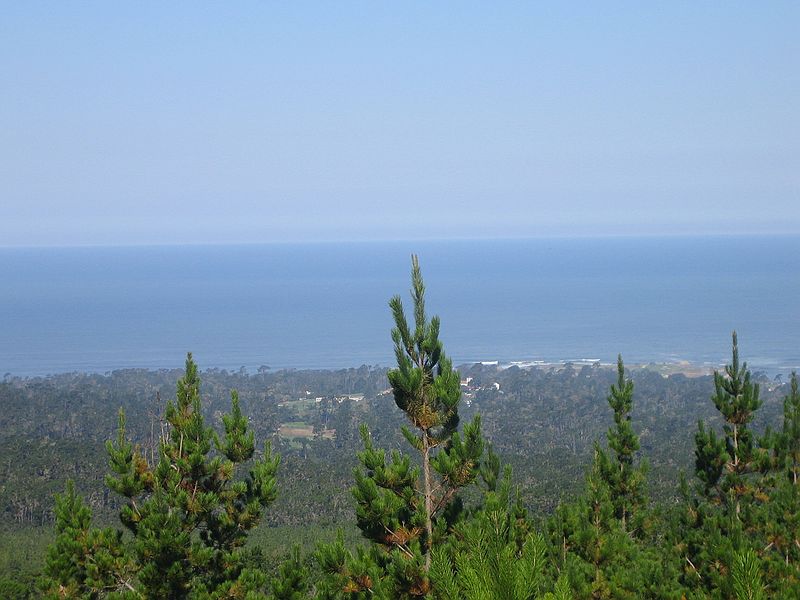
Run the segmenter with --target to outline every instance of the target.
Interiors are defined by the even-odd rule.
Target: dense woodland
[[[1,597],[180,598],[778,598],[800,598],[800,395],[795,378],[786,382],[750,372],[740,358],[735,333],[730,364],[713,376],[663,375],[656,366],[566,365],[528,369],[473,365],[454,370],[439,339],[439,321],[425,314],[423,280],[414,261],[410,316],[398,297],[392,300],[397,367],[390,370],[367,367],[337,371],[199,371],[190,356],[183,371],[119,371],[104,375],[69,374],[40,378],[6,377],[0,385],[2,547],[0,551]]]

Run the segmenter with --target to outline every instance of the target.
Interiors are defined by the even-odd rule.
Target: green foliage
[[[425,596],[431,589],[429,574],[433,547],[444,540],[460,512],[461,502],[457,495],[460,490],[474,482],[479,472],[483,446],[479,416],[464,427],[462,435],[457,430],[459,419],[458,407],[461,396],[460,376],[446,356],[439,338],[440,322],[437,316],[427,320],[424,298],[425,289],[417,258],[412,256],[413,331],[409,324],[399,295],[389,302],[395,323],[392,333],[398,368],[388,371],[388,377],[396,405],[402,410],[414,429],[404,426],[401,430],[404,437],[419,456],[421,468],[412,463],[411,457],[395,450],[387,457],[385,450],[375,448],[366,425],[361,428],[363,450],[358,455],[360,465],[355,471],[355,486],[352,493],[357,503],[357,523],[365,538],[374,544],[372,549],[355,557],[332,548],[324,553],[326,571],[338,575],[340,589],[356,595],[368,590],[374,594],[384,585],[394,598]]]
[[[766,480],[769,487],[769,497],[759,517],[759,528],[764,537],[765,546],[762,556],[769,581],[781,581],[780,591],[788,595],[800,596],[800,394],[797,375],[793,372],[790,384],[790,392],[783,400],[783,427],[777,432],[767,431],[761,444],[771,449],[771,456],[766,465]]]
[[[121,532],[110,529],[91,529],[91,511],[76,492],[71,480],[64,494],[57,495],[55,508],[56,526],[56,538],[48,551],[41,587],[47,597],[94,597],[102,590],[110,589],[125,592],[133,592],[132,582],[135,567],[124,552]]]
[[[646,503],[646,465],[635,465],[635,455],[639,448],[639,440],[632,427],[630,414],[633,408],[633,383],[625,378],[624,364],[620,355],[617,366],[617,383],[611,386],[608,402],[614,414],[614,426],[607,432],[608,445],[615,455],[611,458],[596,442],[594,463],[586,479],[585,493],[574,502],[561,504],[549,524],[551,551],[559,570],[567,576],[576,598],[631,598],[640,597],[667,598],[678,597],[677,582],[668,562],[663,561],[654,544],[649,545],[645,539],[652,528],[652,517]],[[557,588],[554,593],[563,594]]]
[[[752,382],[746,363],[740,365],[737,335],[733,332],[732,362],[726,366],[724,373],[714,372],[715,392],[711,400],[724,419],[723,437],[718,437],[715,431],[699,421],[696,435],[695,472],[699,482],[699,498],[693,499],[687,496],[687,506],[684,524],[683,541],[680,547],[691,570],[686,572],[687,582],[691,587],[703,586],[706,590],[717,588],[732,594],[730,575],[737,553],[747,551],[747,532],[757,521],[758,502],[763,498],[758,471],[758,449],[749,425],[760,405],[758,385]]]
[[[631,413],[633,409],[633,382],[625,377],[624,363],[620,354],[617,364],[618,383],[611,386],[608,402],[613,411],[615,426],[607,431],[608,447],[615,453],[613,461],[602,449],[597,449],[597,459],[599,475],[608,486],[616,518],[620,520],[623,530],[643,535],[642,527],[644,520],[643,508],[648,504],[645,490],[647,465],[636,466],[635,457],[640,447],[639,440],[631,425]]]
[[[332,544],[320,544],[314,557],[319,567],[320,578],[316,585],[318,597],[322,599],[343,599],[358,600],[368,598],[390,598],[390,586],[386,579],[384,569],[381,564],[383,558],[374,546],[369,548],[357,547],[354,553],[345,546],[343,537],[340,532],[338,539]]]
[[[419,469],[411,465],[410,458],[395,450],[388,461],[384,450],[374,448],[366,426],[361,429],[364,450],[358,455],[362,468],[354,470],[355,484],[352,493],[357,502],[356,509],[357,524],[366,538],[389,548],[396,547],[405,552],[411,552],[409,544],[418,541],[425,524],[424,504],[417,493]]]
[[[459,373],[453,370],[451,361],[445,356],[442,343],[439,339],[440,320],[435,315],[429,322],[426,318],[424,296],[425,289],[417,258],[412,256],[412,296],[414,304],[415,327],[412,333],[406,318],[401,298],[397,295],[390,300],[390,307],[396,324],[392,332],[398,368],[389,371],[388,376],[397,406],[403,411],[420,434],[415,434],[406,429],[404,433],[413,447],[422,451],[436,447],[449,441],[458,426],[458,405],[461,395]]]
[[[398,297],[391,300],[397,367],[388,374],[398,414],[379,402],[386,384],[381,372],[365,368],[334,373],[232,374],[211,371],[212,406],[200,402],[198,371],[190,356],[158,439],[154,417],[144,421],[140,400],[123,402],[116,439],[106,444],[110,467],[106,485],[123,499],[119,517],[127,531],[91,527],[92,513],[71,484],[58,496],[54,515],[56,532],[39,585],[47,597],[128,598],[157,597],[337,599],[374,598],[768,598],[800,598],[800,391],[793,375],[779,426],[777,395],[768,384],[764,412],[758,384],[739,358],[735,334],[732,364],[715,376],[712,403],[697,405],[698,389],[707,397],[710,378],[668,377],[640,368],[634,372],[638,400],[634,414],[633,386],[619,357],[615,377],[601,366],[502,370],[480,365],[468,367],[470,406],[462,407],[460,377],[442,350],[438,319],[427,320],[419,264],[412,259],[413,324],[408,322]],[[65,475],[89,469],[98,436],[72,439],[76,426],[87,432],[105,413],[108,395],[124,397],[126,386],[158,391],[153,381],[165,374],[61,377],[70,391],[61,400],[49,379],[0,383],[6,413],[28,411],[23,430],[0,442],[7,453],[6,480],[0,487],[6,515],[16,506],[19,522],[45,521],[48,513],[37,509],[35,497],[18,492],[13,463],[28,463],[47,475],[50,462]],[[646,464],[638,459],[640,451],[677,471],[696,416],[703,416],[695,434],[696,490],[683,483],[678,503],[656,510],[646,505]],[[313,426],[314,435],[295,451],[291,441],[276,439],[290,466],[280,489],[290,489],[282,517],[255,532],[265,507],[275,499],[277,459],[256,450],[255,436],[293,421]],[[352,492],[362,541],[341,535],[309,557],[286,542],[305,541],[306,548],[341,521],[344,488],[339,483],[356,453],[359,421],[361,444]],[[4,546],[19,543],[20,552],[0,556],[11,568],[12,578],[0,576],[0,597],[30,597],[33,567],[20,567],[25,543],[4,533]],[[593,447],[595,455],[581,496],[559,504],[541,536],[524,508],[552,509],[558,490],[566,497],[577,487],[571,481]],[[522,472],[522,494],[511,495],[510,467],[502,468],[495,447]],[[241,398],[233,391],[229,413],[222,416],[219,393],[234,381],[248,386]],[[603,429],[604,393],[614,415],[605,446],[592,441]],[[96,516],[103,505],[115,506],[81,478]],[[337,402],[333,395],[371,391],[365,402]],[[478,409],[495,444],[485,454]],[[657,490],[667,489],[669,471],[658,471]],[[69,416],[74,408],[92,411],[92,420]],[[260,410],[251,423],[242,413],[257,402]],[[52,412],[42,409],[40,398],[58,399]],[[44,436],[31,453],[23,440]],[[402,444],[404,438],[414,451],[382,450]],[[219,436],[206,422],[210,415],[221,428]],[[462,414],[477,414],[458,431]],[[754,432],[771,422],[761,439]],[[38,410],[43,423],[31,429]]]
[[[721,502],[739,521],[743,505],[754,501],[758,491],[753,474],[757,471],[758,451],[753,434],[749,426],[757,409],[763,404],[759,398],[759,386],[751,381],[751,375],[746,363],[740,364],[736,331],[732,333],[732,362],[726,366],[724,374],[715,371],[714,377],[715,391],[712,401],[725,420],[724,430],[724,451],[721,442],[712,431],[699,428],[696,440],[698,448],[696,468],[705,487],[705,494]]]
[[[463,598],[472,598],[490,600],[526,600],[538,598],[546,580],[546,561],[547,547],[544,538],[530,530],[525,511],[518,499],[512,501],[510,492],[511,482],[510,469],[507,469],[498,489],[488,490],[482,508],[459,523],[446,543],[434,549],[430,573],[433,584],[433,598],[445,600],[457,600]],[[491,472],[495,460],[491,459],[486,471]],[[488,478],[490,484],[497,481],[496,473]]]
[[[725,469],[725,465],[729,462],[730,458],[726,451],[726,444],[725,439],[718,438],[715,431],[706,429],[704,421],[698,421],[695,439],[696,446],[695,453],[695,473],[703,487],[702,492],[706,497],[714,494]]]
[[[232,393],[232,412],[224,417],[225,435],[221,442],[211,427],[206,427],[201,408],[198,370],[189,354],[184,376],[178,381],[176,399],[167,403],[165,418],[169,429],[159,445],[158,462],[149,464],[140,448],[126,438],[124,413],[120,410],[118,440],[107,444],[111,473],[106,479],[107,486],[126,500],[119,517],[132,536],[125,542],[120,531],[90,529],[90,513],[71,487],[56,501],[57,537],[48,559],[49,590],[55,594],[68,589],[67,595],[94,596],[116,591],[139,597],[180,598],[187,597],[243,597],[265,587],[266,575],[246,567],[243,547],[248,533],[259,521],[264,508],[275,499],[278,457],[273,456],[268,443],[262,456],[251,462],[248,475],[240,481],[234,478],[236,466],[254,457],[254,440],[240,411],[238,394]]]
[[[736,600],[765,600],[766,596],[760,572],[760,563],[755,553],[750,549],[735,553],[731,573],[733,588]]]
[[[546,593],[543,600],[573,600],[572,592],[569,583],[568,578],[562,574],[557,580],[553,591]]]
[[[0,598],[7,600],[27,600],[31,595],[29,587],[20,582],[7,577],[0,577]]]
[[[640,578],[643,573],[639,546],[623,529],[620,520],[616,518],[609,487],[600,474],[598,463],[596,463],[587,477],[585,494],[574,502],[561,504],[549,525],[551,543],[557,567],[565,573],[573,587],[576,598],[610,598],[633,597],[645,582]]]
[[[299,547],[295,546],[292,550],[291,554],[288,559],[284,561],[280,567],[278,576],[274,578],[271,584],[272,597],[276,600],[300,600],[305,597],[309,587],[309,572],[301,557]]]
[[[773,469],[784,476],[794,485],[800,484],[800,392],[797,374],[793,372],[790,383],[790,392],[783,400],[783,420],[782,429],[777,432],[768,431],[765,437],[765,445],[771,448],[773,453],[772,460]]]
[[[676,548],[689,566],[684,575],[685,584],[693,589],[735,598],[792,598],[800,595],[800,580],[798,534],[800,526],[800,498],[793,469],[793,452],[798,446],[797,407],[800,403],[794,376],[791,391],[784,401],[784,422],[782,431],[773,432],[769,429],[759,442],[750,426],[761,403],[758,385],[753,382],[745,364],[739,364],[737,337],[733,334],[733,359],[723,375],[715,373],[715,393],[712,400],[724,419],[723,438],[700,423],[696,437],[696,472],[700,484],[697,497],[690,497],[687,490],[683,520]]]

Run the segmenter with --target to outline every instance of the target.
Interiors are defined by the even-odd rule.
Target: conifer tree
[[[307,597],[307,593],[309,589],[309,573],[301,558],[299,546],[295,546],[292,550],[288,558],[279,568],[278,576],[274,578],[270,585],[272,592],[272,598],[275,600],[301,600]]]
[[[760,562],[756,554],[751,549],[747,549],[736,553],[731,571],[731,577],[736,600],[766,600],[766,596],[760,570]]]
[[[91,529],[91,511],[75,490],[74,484],[70,479],[64,494],[56,494],[55,513],[56,539],[48,549],[41,587],[45,596],[53,598],[76,597],[93,597],[98,590],[117,590],[123,593],[135,591],[132,585],[135,575],[134,565],[124,553],[121,532],[110,529]]]
[[[243,597],[264,587],[267,578],[262,572],[245,568],[243,548],[248,531],[257,524],[263,511],[276,497],[275,476],[279,461],[266,444],[263,456],[254,459],[255,447],[254,438],[240,409],[238,395],[233,391],[231,412],[223,418],[225,434],[222,440],[206,425],[201,411],[200,382],[196,364],[188,354],[184,376],[178,381],[176,399],[167,403],[166,414],[168,433],[160,443],[158,463],[150,465],[139,448],[126,438],[124,413],[120,411],[117,443],[107,442],[112,473],[105,479],[108,487],[128,500],[120,512],[120,520],[132,535],[127,543],[117,531],[108,544],[87,546],[84,540],[110,540],[112,535],[89,529],[90,515],[70,487],[57,506],[59,537],[51,553],[62,554],[66,548],[71,557],[66,565],[54,561],[49,575],[62,586],[72,586],[88,597],[96,597],[111,591],[122,592],[136,598]],[[250,462],[249,474],[243,479],[235,479],[236,466]],[[99,577],[86,565],[101,565]]]
[[[595,459],[586,480],[586,491],[574,502],[560,504],[549,525],[554,560],[559,570],[566,574],[576,598],[591,599],[623,597],[631,597],[643,588],[643,570],[636,543],[622,528],[621,521],[617,518],[609,487],[600,472],[599,460]]]
[[[351,600],[392,598],[393,584],[386,576],[385,553],[374,545],[370,548],[358,547],[352,553],[345,545],[341,530],[335,543],[319,545],[314,557],[321,577],[315,583],[317,600],[340,600],[345,598]]]
[[[438,317],[427,319],[424,298],[425,289],[417,257],[412,256],[413,329],[407,319],[399,295],[392,298],[389,304],[396,324],[392,331],[397,367],[387,373],[396,405],[405,413],[412,427],[404,426],[401,433],[418,454],[421,469],[413,464],[410,456],[394,450],[388,458],[385,451],[374,447],[366,427],[362,428],[363,451],[359,455],[361,466],[355,471],[356,483],[353,494],[357,502],[357,522],[365,537],[384,549],[385,555],[379,559],[394,584],[394,596],[423,596],[430,591],[429,571],[434,543],[446,534],[458,512],[457,492],[473,482],[478,474],[483,445],[478,417],[464,427],[462,436],[457,430],[459,422],[460,377],[445,354],[439,336],[440,322]]]
[[[768,480],[762,472],[769,461],[763,445],[759,445],[751,426],[755,413],[761,405],[758,385],[753,382],[746,363],[740,363],[736,331],[732,336],[732,362],[725,367],[724,373],[714,372],[715,393],[710,397],[724,420],[722,436],[700,421],[696,435],[695,470],[699,485],[699,497],[692,498],[685,490],[686,508],[680,545],[686,567],[684,581],[687,586],[733,597],[740,592],[733,588],[732,569],[736,566],[742,573],[752,571],[752,567],[741,563],[753,550],[757,559],[765,548],[765,519],[771,508],[767,494]]]
[[[620,520],[623,530],[641,535],[642,514],[641,510],[647,503],[645,488],[646,478],[646,464],[635,465],[635,456],[641,446],[631,423],[631,414],[633,407],[633,381],[625,378],[624,362],[619,354],[617,364],[617,384],[611,386],[607,400],[614,413],[614,427],[609,429],[607,434],[608,446],[614,453],[614,459],[610,459],[604,450],[597,449],[599,473],[609,488],[616,518]]]
[[[760,524],[764,534],[764,559],[768,582],[780,582],[774,587],[789,597],[800,597],[800,396],[797,374],[793,372],[790,385],[790,393],[784,398],[782,429],[776,432],[768,431],[763,443],[771,449],[768,478],[772,484],[769,493],[769,499]]]
[[[453,536],[433,550],[430,574],[433,582],[433,599],[458,600],[462,598],[474,598],[484,600],[530,600],[553,597],[540,594],[546,586],[546,542],[544,538],[530,530],[526,512],[518,495],[513,499],[511,492],[511,468],[506,466],[503,478],[499,479],[499,460],[490,449],[487,458],[481,468],[481,476],[487,488],[482,506],[456,525]]]
[[[797,373],[793,371],[790,383],[790,393],[784,398],[783,411],[783,423],[781,431],[777,434],[771,444],[774,452],[776,467],[794,486],[800,485],[800,392]]]
[[[679,597],[672,573],[664,567],[657,552],[645,544],[642,526],[646,515],[646,465],[635,465],[635,455],[639,448],[638,437],[633,430],[630,419],[633,403],[633,382],[625,378],[624,364],[620,355],[617,365],[617,383],[611,387],[607,402],[614,412],[614,425],[607,433],[608,445],[614,454],[613,459],[596,443],[593,463],[587,476],[585,493],[574,502],[561,504],[549,522],[551,552],[558,569],[566,575],[576,598],[596,599],[605,598],[646,597],[666,598]]]
[[[753,476],[758,470],[759,452],[755,438],[749,426],[762,402],[759,398],[759,386],[751,381],[751,375],[746,363],[740,364],[736,331],[732,335],[732,362],[725,367],[724,374],[714,372],[715,393],[711,398],[724,419],[724,442],[716,437],[713,431],[707,430],[700,422],[696,439],[696,470],[705,487],[706,493],[716,497],[718,501],[727,507],[736,520],[741,520],[742,503],[751,501],[757,491]]]

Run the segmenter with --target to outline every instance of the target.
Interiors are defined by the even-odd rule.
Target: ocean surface
[[[182,366],[187,351],[192,351],[201,368],[336,368],[392,364],[391,318],[387,303],[392,294],[402,294],[409,309],[410,253],[418,253],[427,288],[427,311],[442,318],[441,339],[456,364],[484,361],[554,362],[585,359],[612,362],[620,352],[628,363],[687,361],[717,366],[730,358],[730,331],[737,329],[742,359],[770,374],[800,369],[800,236],[740,237],[599,238],[474,241],[91,248],[0,249],[0,372],[23,376],[76,371],[104,372],[122,368],[172,368]]]

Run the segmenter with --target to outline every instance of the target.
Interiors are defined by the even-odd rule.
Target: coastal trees
[[[52,597],[88,597],[97,596],[100,590],[132,591],[132,582],[135,574],[134,565],[124,552],[121,532],[110,528],[98,529],[91,527],[91,511],[76,492],[73,481],[69,481],[65,493],[56,496],[55,513],[56,538],[48,550],[44,569],[43,586],[46,595]]]
[[[483,600],[523,600],[572,598],[567,577],[562,575],[556,584],[554,592],[541,593],[550,586],[547,558],[547,543],[545,538],[533,529],[517,490],[516,495],[512,494],[510,466],[506,466],[500,479],[500,461],[489,446],[486,459],[481,466],[481,479],[486,487],[482,505],[454,526],[453,534],[443,543],[434,548],[430,574],[433,581],[433,597],[437,600],[459,600],[463,598],[475,598]]]
[[[800,391],[797,373],[793,372],[791,377],[789,394],[784,398],[783,407],[783,422],[781,430],[774,434],[770,444],[773,450],[776,469],[794,486],[800,485]]]
[[[462,510],[458,492],[476,480],[484,447],[478,415],[459,432],[460,377],[445,354],[439,335],[440,321],[438,317],[427,319],[425,303],[425,288],[417,257],[412,256],[412,279],[413,323],[408,322],[400,296],[392,297],[390,305],[395,324],[392,331],[397,367],[389,371],[388,376],[396,405],[404,412],[411,426],[402,426],[403,436],[414,450],[418,464],[410,455],[394,450],[388,456],[385,450],[374,447],[369,431],[364,425],[360,431],[364,447],[358,458],[353,495],[357,503],[357,523],[364,537],[373,543],[371,554],[348,558],[329,549],[324,554],[328,570],[343,576],[343,588],[349,593],[357,595],[382,589],[392,597],[417,597],[426,595],[432,590],[429,575],[433,547],[445,538]]]
[[[685,576],[689,587],[730,596],[749,589],[747,597],[796,598],[800,592],[800,543],[797,532],[800,528],[800,497],[795,479],[797,454],[800,447],[800,399],[795,375],[792,380],[791,391],[784,401],[783,428],[777,432],[769,431],[758,440],[750,425],[761,404],[758,385],[752,382],[746,363],[739,363],[737,336],[734,331],[732,363],[726,366],[724,374],[714,373],[715,393],[712,400],[724,419],[723,435],[719,437],[701,422],[696,437],[696,472],[699,482],[697,498],[687,497],[684,526],[679,544],[688,565]]]
[[[48,579],[43,585],[50,594],[60,596],[64,589],[77,589],[82,596],[99,597],[112,592],[138,598],[239,597],[264,587],[265,574],[245,567],[243,548],[248,531],[257,524],[263,511],[276,497],[276,473],[280,458],[273,456],[268,443],[260,457],[254,459],[256,442],[240,409],[237,392],[231,394],[232,411],[222,418],[225,432],[222,438],[205,425],[200,398],[200,382],[197,367],[189,353],[183,377],[178,381],[175,401],[168,402],[165,415],[167,430],[160,442],[157,462],[150,465],[140,448],[126,438],[124,413],[120,411],[118,439],[107,444],[112,473],[105,479],[108,487],[126,499],[119,518],[131,535],[125,538],[118,532],[89,529],[90,514],[70,486],[57,505],[57,539],[48,562]],[[236,467],[248,462],[249,472],[244,478],[236,478]]]
[[[614,456],[595,442],[594,460],[586,479],[585,493],[572,503],[561,503],[549,524],[552,557],[559,571],[566,575],[576,598],[679,597],[672,575],[645,534],[648,509],[645,490],[646,480],[646,464],[637,464],[636,455],[639,449],[639,439],[632,427],[631,414],[633,407],[633,382],[625,377],[624,364],[620,355],[617,362],[617,382],[611,386],[607,401],[613,412],[614,426],[607,431],[608,446]]]
[[[800,596],[800,392],[797,374],[792,372],[789,392],[783,400],[783,420],[781,429],[774,432],[768,430],[763,443],[770,449],[769,469],[767,477],[769,488],[769,500],[761,517],[761,525],[764,531],[765,550],[764,555],[767,581],[781,581],[785,593]]]
[[[738,554],[758,544],[754,543],[760,533],[757,526],[761,505],[767,500],[760,471],[765,456],[750,426],[755,412],[761,405],[758,385],[753,382],[746,363],[740,363],[737,335],[732,333],[732,360],[721,373],[715,371],[714,380],[715,392],[711,398],[724,421],[722,437],[700,420],[696,434],[695,471],[698,483],[698,498],[687,498],[686,525],[680,546],[684,549],[687,583],[694,587],[700,585],[708,590],[718,588],[732,594],[729,574]]]
[[[459,422],[458,407],[461,398],[460,377],[458,372],[453,370],[451,360],[445,356],[442,343],[439,339],[440,321],[436,315],[430,321],[426,318],[424,295],[425,289],[417,257],[412,255],[412,289],[414,328],[412,332],[407,320],[400,295],[391,299],[390,306],[395,323],[392,334],[398,368],[389,371],[388,376],[396,404],[406,415],[415,431],[403,426],[402,432],[409,444],[421,454],[423,486],[421,491],[424,509],[425,534],[422,545],[426,571],[430,566],[430,549],[433,542],[433,522],[450,503],[459,489],[473,482],[477,474],[483,448],[479,415],[464,428],[463,441],[457,430]]]
[[[715,393],[712,397],[715,406],[725,420],[723,439],[717,438],[713,430],[707,430],[702,422],[698,423],[696,462],[698,474],[704,484],[706,495],[713,498],[723,505],[735,520],[740,521],[744,518],[741,513],[754,498],[757,491],[757,483],[754,474],[758,472],[758,449],[755,437],[749,426],[762,402],[759,398],[759,386],[751,381],[751,375],[745,362],[740,365],[737,334],[732,332],[732,362],[725,367],[724,373],[714,372]]]
[[[620,520],[623,531],[641,535],[642,509],[646,507],[647,501],[645,488],[647,464],[635,464],[636,454],[640,447],[639,439],[632,427],[631,414],[633,407],[633,380],[625,378],[625,368],[620,354],[617,363],[617,383],[611,386],[607,400],[614,413],[614,427],[608,430],[607,437],[609,448],[615,453],[612,459],[601,447],[596,450],[599,474],[609,488],[615,517]]]
[[[724,419],[723,435],[701,422],[696,439],[697,492],[686,502],[683,522],[658,521],[660,514],[647,506],[645,464],[638,459],[640,442],[632,424],[634,386],[619,356],[615,377],[601,366],[536,375],[550,387],[570,391],[569,403],[544,401],[507,384],[534,374],[474,366],[472,373],[498,394],[476,395],[487,424],[516,420],[510,444],[528,437],[543,445],[547,407],[559,412],[566,431],[580,412],[604,410],[603,395],[614,414],[605,445],[597,444],[582,496],[557,508],[544,537],[536,532],[519,494],[511,494],[510,467],[501,479],[500,460],[490,448],[485,454],[479,417],[459,428],[460,377],[442,350],[438,318],[427,319],[419,263],[412,258],[413,318],[408,320],[399,297],[389,303],[396,323],[392,335],[398,365],[387,374],[398,413],[390,403],[343,413],[342,426],[366,418],[381,429],[377,412],[386,410],[407,423],[389,444],[410,444],[412,451],[384,450],[365,425],[360,428],[362,450],[347,449],[355,467],[356,522],[368,544],[347,548],[343,539],[318,549],[315,569],[296,548],[269,583],[263,556],[242,551],[247,535],[274,497],[277,460],[268,447],[256,458],[255,440],[234,391],[229,414],[220,418],[225,433],[218,436],[203,418],[198,370],[190,354],[174,400],[167,404],[164,431],[152,455],[129,440],[125,413],[120,413],[118,438],[106,446],[112,467],[106,484],[125,500],[119,515],[127,531],[91,528],[91,514],[71,485],[56,501],[56,540],[48,556],[43,589],[49,597],[182,598],[309,598],[347,600],[367,598],[522,598],[800,598],[800,392],[796,375],[783,403],[783,426],[759,439],[750,427],[762,400],[745,364],[740,365],[735,335],[732,364],[714,378],[713,404]],[[671,427],[657,442],[667,447],[678,426],[675,404],[661,403],[672,412],[652,426]],[[299,514],[307,497],[320,492],[299,486],[292,501]],[[519,453],[542,473],[544,455]],[[555,462],[562,485],[573,477],[562,460]],[[654,397],[640,391],[649,382],[645,373],[637,376],[637,394]],[[312,454],[326,448],[319,439],[308,443]],[[651,379],[662,386],[662,376],[652,372]],[[305,512],[304,527],[315,517]],[[471,495],[460,493],[475,482]],[[541,420],[533,431],[531,415]]]

